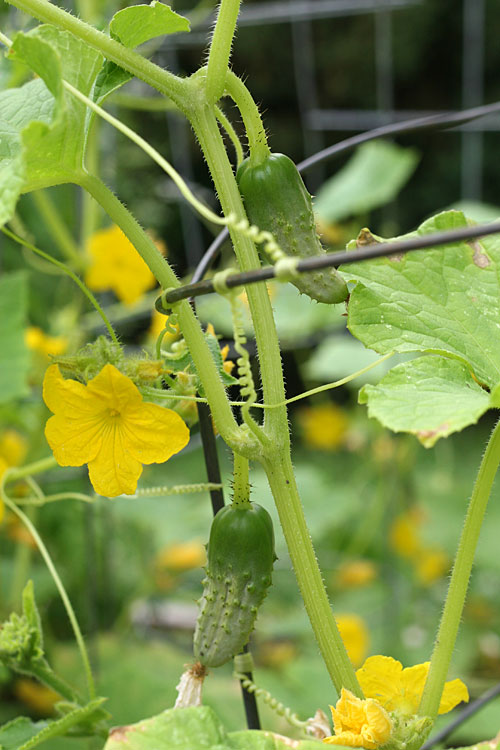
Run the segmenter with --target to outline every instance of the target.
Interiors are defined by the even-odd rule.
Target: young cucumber
[[[239,653],[247,642],[253,629],[258,609],[263,600],[270,585],[275,554],[273,525],[269,513],[260,505],[248,502],[244,504],[234,504],[226,506],[217,513],[212,523],[208,547],[208,562],[194,639],[194,655],[204,666],[213,667],[222,665]]]
[[[278,244],[286,255],[301,258],[323,255],[325,251],[317,236],[311,198],[294,163],[286,155],[277,153],[269,155],[264,161],[253,163],[251,157],[244,160],[238,169],[237,180],[249,221],[260,229],[270,231]],[[333,304],[344,301],[348,295],[347,285],[334,268],[327,268],[302,274],[292,282],[301,292],[320,302]]]

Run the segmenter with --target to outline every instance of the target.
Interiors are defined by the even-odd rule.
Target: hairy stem
[[[284,455],[279,460],[264,460],[264,466],[276,504],[281,524],[302,597],[322,655],[334,685],[339,695],[343,686],[362,699],[363,694],[348,656],[331,609],[304,516],[290,458]]]
[[[264,126],[257,106],[251,94],[241,79],[236,76],[232,71],[228,71],[225,88],[227,93],[233,100],[237,106],[242,117],[248,139],[251,157],[253,162],[259,163],[265,160],[269,156],[270,151]]]
[[[453,651],[465,601],[475,553],[481,528],[494,479],[500,462],[500,420],[493,430],[481,463],[470,501],[454,563],[445,604],[436,638],[429,671],[419,709],[421,715],[436,718]]]
[[[207,68],[206,89],[207,101],[214,105],[223,94],[233,39],[240,6],[240,0],[221,0],[218,16],[211,43]]]

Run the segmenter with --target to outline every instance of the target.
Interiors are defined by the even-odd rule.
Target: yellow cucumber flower
[[[110,497],[122,494],[134,494],[142,469],[142,464],[163,463],[185,446],[189,439],[189,430],[176,412],[154,404],[144,402],[141,394],[132,381],[111,364],[107,364],[87,385],[63,378],[57,365],[51,365],[46,372],[43,385],[43,399],[54,415],[46,422],[45,435],[59,466],[81,466],[87,462],[91,482],[96,493]]]
[[[324,739],[324,744],[341,745],[351,747],[360,747],[369,750],[374,750],[388,741],[390,737],[392,728],[391,720],[386,710],[375,700],[371,698],[362,700],[346,689],[342,687],[341,696],[335,707],[331,706],[335,735]]]
[[[356,673],[361,688],[366,697],[375,699],[388,711],[396,711],[400,714],[410,715],[417,714],[429,668],[431,662],[427,662],[403,669],[402,664],[398,661],[389,656],[376,655],[368,658],[363,665]],[[439,707],[439,714],[447,713],[462,701],[468,702],[469,698],[467,687],[459,678],[445,683],[444,689]]]
[[[128,305],[132,305],[149,289],[155,286],[156,282],[154,275],[124,233],[114,225],[108,228],[95,232],[90,238],[88,249],[91,261],[85,275],[85,282],[93,291],[101,291],[112,290],[121,301]]]

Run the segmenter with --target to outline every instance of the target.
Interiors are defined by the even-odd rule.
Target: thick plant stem
[[[266,286],[258,284],[247,287],[247,296],[254,326],[260,364],[264,400],[265,404],[279,404],[284,402],[284,388],[279,344],[270,301]],[[241,198],[232,169],[225,150],[213,109],[207,106],[197,108],[190,113],[190,118],[211,172],[224,215],[234,214],[238,220],[246,218]],[[265,427],[268,437],[277,446],[289,446],[289,434],[285,405],[271,410],[265,416]],[[253,241],[231,228],[230,234],[241,270],[249,270],[258,266],[260,261]]]
[[[226,79],[226,92],[233,100],[237,106],[242,117],[248,139],[248,141],[252,163],[258,164],[266,159],[270,153],[265,130],[258,108],[251,94],[241,79],[229,70]]]
[[[348,656],[337,626],[330,606],[305,520],[289,456],[263,461],[264,466],[276,504],[281,524],[298,583],[321,653],[334,685],[339,695],[342,687],[346,688],[362,699],[363,694]]]
[[[221,0],[216,24],[213,34],[208,60],[206,84],[206,93],[207,101],[214,105],[223,94],[231,50],[232,42],[236,27],[240,4],[240,0]]]
[[[200,326],[189,303],[185,301],[175,307],[181,329],[201,378],[206,395],[210,402],[212,412],[217,428],[224,439],[233,449],[242,451],[246,449],[257,450],[255,440],[248,439],[235,420],[220,376]],[[174,273],[154,243],[123,204],[119,200],[104,184],[100,179],[88,174],[83,176],[80,182],[81,186],[88,191],[103,208],[110,217],[122,230],[140,254],[160,284],[163,288],[176,287],[179,283]]]
[[[326,665],[338,693],[343,686],[362,698],[362,693],[333,617],[305,521],[292,469],[286,407],[281,406],[266,413],[265,429],[274,447],[273,451],[266,451],[263,460],[276,503],[299,585],[313,629]],[[265,403],[278,404],[284,401],[284,387],[279,346],[271,307],[266,288],[260,284],[247,289],[259,356]],[[209,166],[224,214],[234,213],[238,219],[245,216],[238,188],[222,142],[213,111],[208,106],[191,114],[191,120]],[[237,232],[231,232],[234,246],[242,271],[258,265],[258,255],[252,242]]]
[[[185,98],[185,86],[183,80],[156,65],[132,50],[125,47],[105,34],[53,4],[47,0],[6,0],[11,4],[35,18],[72,33],[77,37],[101,53],[108,59],[116,63],[170,98],[180,107]]]
[[[477,543],[494,479],[500,462],[500,420],[493,430],[482,460],[472,494],[454,563],[446,600],[433,651],[429,672],[419,708],[419,715],[435,718],[437,714],[452,655],[463,610]]]

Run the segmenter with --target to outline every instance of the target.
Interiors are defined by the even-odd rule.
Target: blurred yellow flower
[[[441,578],[447,573],[450,565],[450,561],[448,555],[442,549],[435,547],[423,547],[419,555],[415,560],[415,571],[418,581],[424,585],[428,585]]]
[[[22,463],[26,455],[28,447],[27,442],[15,429],[6,429],[0,433],[0,480],[8,468],[12,466],[17,466]],[[0,523],[4,515],[4,504],[0,498]]]
[[[349,560],[339,566],[334,578],[334,583],[341,588],[352,588],[364,586],[372,582],[377,577],[377,567],[371,560],[355,559]]]
[[[124,233],[115,224],[110,227],[96,232],[89,239],[88,250],[91,261],[85,275],[85,282],[93,291],[101,291],[112,290],[121,301],[128,305],[132,305],[149,289],[155,286],[156,280],[149,268]]]
[[[25,678],[19,678],[14,684],[13,690],[15,697],[38,714],[42,716],[51,716],[54,712],[54,707],[57,702],[61,700],[61,696],[53,690],[46,686],[35,682],[33,680]]]
[[[401,557],[408,560],[412,563],[417,581],[424,585],[429,585],[443,576],[449,568],[449,558],[446,552],[439,547],[426,545],[421,539],[419,529],[425,518],[421,508],[414,507],[396,518],[393,522],[389,532],[390,543],[395,552]]]
[[[182,572],[202,567],[206,564],[206,550],[204,545],[201,541],[195,540],[190,541],[170,544],[162,549],[158,554],[155,561],[156,567],[167,569],[173,572]]]
[[[411,509],[395,518],[390,528],[389,535],[389,539],[392,549],[401,557],[407,559],[411,559],[420,552],[421,546],[418,529],[422,521],[422,513],[420,509],[416,508]]]
[[[189,440],[189,431],[179,415],[169,409],[145,402],[135,384],[111,364],[107,364],[86,386],[76,381],[63,378],[57,365],[51,365],[46,372],[43,385],[43,397],[48,407],[54,414],[47,422],[45,434],[57,462],[62,466],[80,466],[87,463],[91,482],[96,493],[110,497],[122,494],[134,494],[143,464],[162,463],[183,448]]]
[[[63,336],[50,336],[44,333],[41,328],[34,326],[30,326],[25,331],[25,342],[27,347],[31,350],[39,353],[47,357],[51,355],[56,356],[63,354],[66,350],[68,345],[68,339]]]
[[[37,545],[33,536],[18,518],[12,513],[7,513],[5,520],[5,530],[7,538],[19,544],[24,545],[33,549],[37,549]]]
[[[28,448],[27,440],[14,429],[5,429],[0,435],[0,457],[6,462],[8,466],[17,466],[22,463],[26,455]]]
[[[336,617],[337,626],[352,664],[356,667],[363,663],[367,653],[369,645],[369,632],[364,620],[359,616],[355,614],[341,614]]]
[[[312,448],[328,451],[335,450],[342,444],[347,431],[349,421],[345,412],[335,404],[331,402],[319,405],[304,407],[298,411],[298,420],[302,429],[304,442]]]
[[[361,669],[357,670],[356,675],[365,696],[369,698],[374,698],[388,711],[396,710],[401,714],[408,715],[417,714],[429,668],[430,661],[403,669],[402,664],[398,661],[389,656],[376,655],[368,658]],[[446,713],[463,701],[467,702],[469,698],[467,687],[459,678],[445,683],[438,714]]]
[[[362,700],[346,689],[342,687],[341,696],[335,707],[331,706],[335,735],[324,739],[324,744],[340,745],[366,748],[366,750],[374,750],[388,741],[390,737],[392,728],[391,720],[386,710],[375,700],[370,698]]]

